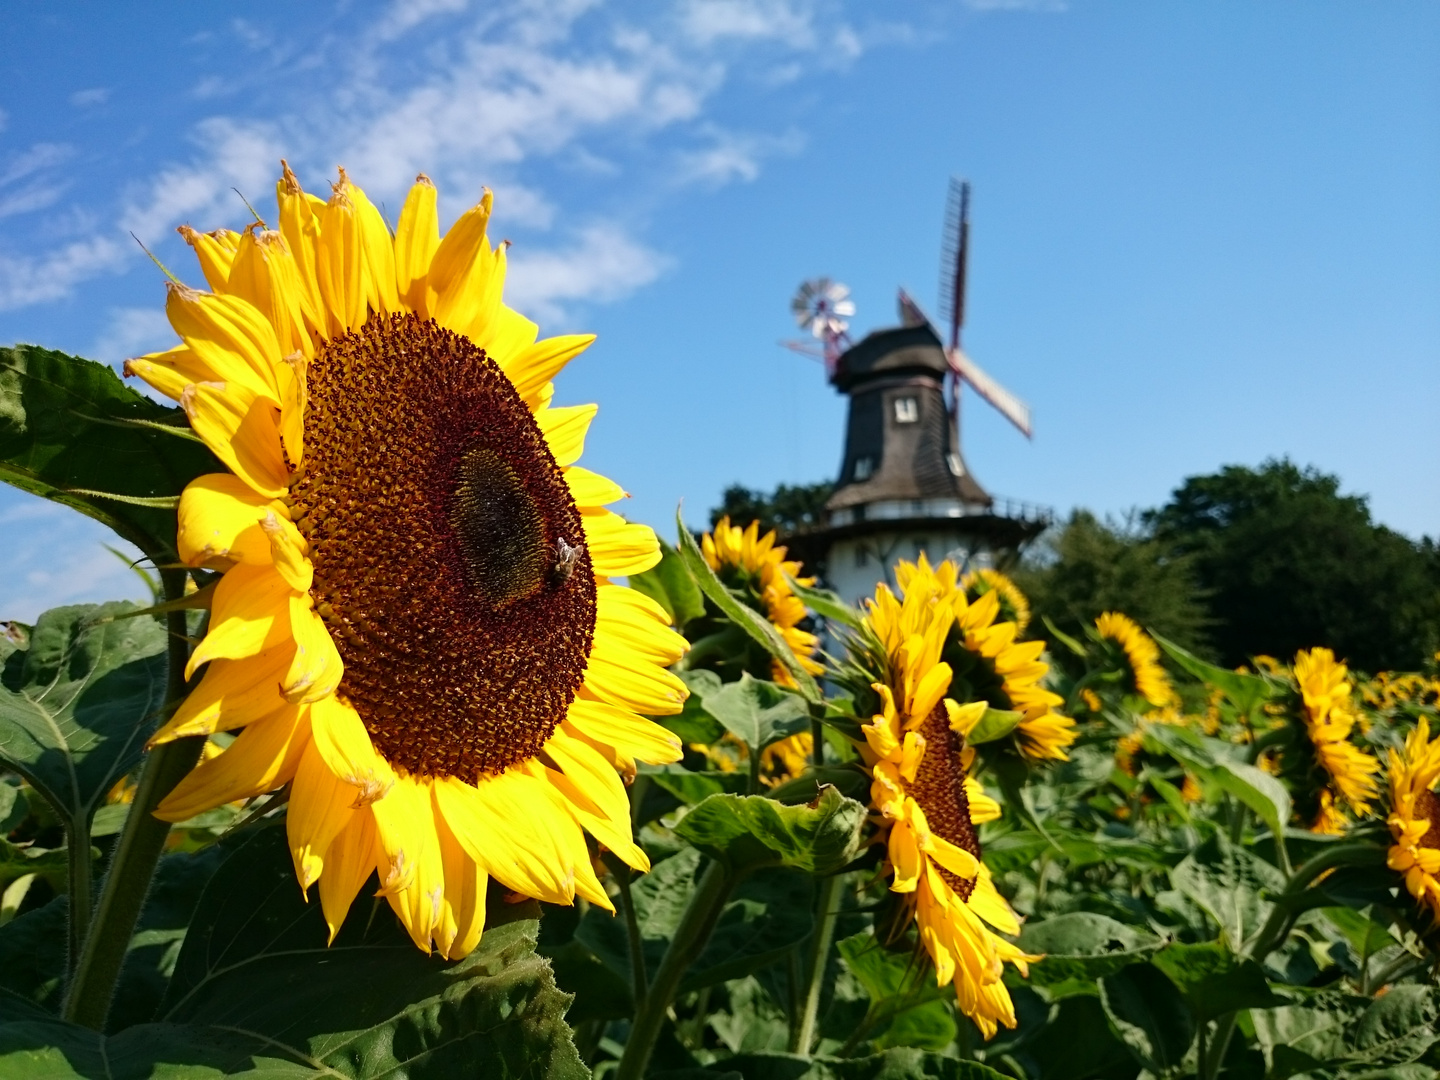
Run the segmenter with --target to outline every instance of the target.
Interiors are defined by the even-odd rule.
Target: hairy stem
[[[817,899],[817,919],[804,976],[805,995],[801,1004],[800,1018],[792,1039],[791,1052],[809,1056],[814,1037],[825,972],[839,907],[840,895],[840,876],[831,876],[821,879]]]
[[[619,886],[621,900],[626,926],[631,968],[633,998],[638,1003],[647,995],[648,979],[637,915],[633,899],[631,886],[632,870],[623,864],[614,868],[615,876]]]
[[[684,974],[708,941],[734,884],[734,877],[718,862],[711,862],[702,874],[646,995],[637,1005],[637,1010],[615,1080],[639,1080],[644,1074],[655,1044]]]
[[[91,916],[92,894],[91,839],[88,818],[83,818],[67,823],[66,834],[68,869],[68,973],[72,974],[79,961]]]
[[[197,763],[206,737],[196,736],[167,743],[151,751],[141,772],[136,797],[117,844],[76,967],[63,1009],[65,1019],[99,1031],[103,1030],[116,983],[157,864],[171,825],[153,816],[154,808]],[[185,692],[184,670],[189,656],[186,610],[173,610],[165,615],[169,632],[167,701],[176,702]],[[184,595],[184,572],[173,570],[161,570],[167,599],[176,599]]]

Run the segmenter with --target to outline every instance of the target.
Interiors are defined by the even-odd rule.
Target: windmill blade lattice
[[[822,277],[803,282],[791,302],[791,310],[800,328],[823,340],[834,339],[845,333],[856,310],[854,302],[849,299],[850,291],[848,287],[827,277]]]

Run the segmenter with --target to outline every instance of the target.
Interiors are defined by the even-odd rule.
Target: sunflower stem
[[[68,973],[73,973],[80,957],[91,914],[92,894],[91,838],[88,816],[67,823],[66,833],[68,872],[68,952]]]
[[[160,802],[196,764],[206,740],[202,735],[168,742],[151,751],[142,770],[135,799],[114,851],[65,1001],[63,1018],[98,1031],[103,1030],[118,977],[171,825],[152,814]],[[185,609],[167,612],[168,644],[167,701],[177,701],[183,696],[186,684],[184,670],[190,653]],[[176,599],[184,595],[185,572],[171,569],[161,571],[167,599]]]
[[[817,899],[817,920],[806,967],[804,982],[805,991],[800,1018],[790,1048],[792,1053],[809,1056],[814,1037],[819,1007],[834,929],[838,915],[840,895],[840,876],[832,876],[821,879]]]
[[[735,881],[733,877],[721,863],[712,861],[701,876],[645,997],[637,1003],[637,1010],[619,1067],[614,1075],[616,1080],[639,1080],[644,1074],[654,1047],[683,976],[710,938]]]
[[[633,873],[630,867],[608,853],[606,859],[618,884],[622,909],[625,920],[631,970],[633,998],[638,1003],[646,997],[648,986],[648,975],[644,958],[643,945],[638,924],[638,918],[632,894],[632,881]]]

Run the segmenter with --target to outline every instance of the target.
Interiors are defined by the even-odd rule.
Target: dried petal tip
[[[300,183],[286,160],[287,159],[281,158],[282,170],[282,180],[287,194],[296,195],[300,194],[302,190]]]
[[[418,173],[414,183],[431,187],[435,187],[433,182],[425,173]]]
[[[187,223],[176,227],[176,231],[192,247],[196,244],[201,234]]]

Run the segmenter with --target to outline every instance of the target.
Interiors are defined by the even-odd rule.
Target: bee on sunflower
[[[1002,978],[1006,962],[1025,974],[1033,957],[999,935],[1019,933],[1019,921],[998,891],[982,861],[978,825],[1000,818],[1000,808],[971,774],[977,752],[964,741],[990,706],[985,699],[958,701],[952,667],[943,657],[957,637],[991,625],[997,606],[993,592],[971,605],[957,584],[954,564],[947,562],[933,570],[922,557],[918,565],[901,563],[900,598],[881,584],[861,628],[867,644],[854,660],[858,668],[872,670],[879,709],[864,730],[863,758],[872,778],[871,802],[887,846],[892,891],[906,896],[922,945],[934,965],[938,984],[953,983],[959,1007],[989,1039],[1000,1025],[1016,1027],[1013,1003]]]
[[[285,162],[277,188],[280,228],[204,234],[183,228],[212,291],[171,284],[165,310],[182,344],[126,363],[126,371],[182,404],[195,433],[228,469],[193,480],[180,499],[178,549],[187,566],[215,571],[208,628],[185,673],[199,682],[150,742],[236,730],[234,741],[183,779],[156,811],[170,821],[289,785],[286,827],[300,888],[316,885],[332,939],[371,872],[417,947],[454,959],[474,950],[483,930],[487,882],[548,902],[611,904],[593,869],[586,832],[637,870],[649,863],[633,840],[624,781],[638,762],[677,761],[682,750],[672,734],[643,716],[678,712],[687,690],[668,668],[687,648],[658,604],[612,579],[645,570],[660,558],[654,533],[607,510],[624,489],[577,464],[596,406],[553,406],[553,378],[594,340],[586,334],[537,340],[537,326],[503,303],[507,245],[488,242],[489,192],[440,236],[435,185],[420,175],[404,202],[393,237],[367,195],[342,171],[327,200],[306,193]]]

